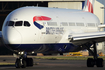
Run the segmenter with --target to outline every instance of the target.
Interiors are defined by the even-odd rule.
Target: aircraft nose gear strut
[[[87,61],[87,67],[94,67],[95,64],[97,67],[103,67],[104,66],[104,62],[102,58],[98,58],[97,53],[96,43],[94,41],[92,49],[93,48],[94,48],[93,52],[89,47],[89,43],[82,46],[85,46],[88,50],[94,57],[95,58],[88,58]]]
[[[21,54],[19,58],[16,59],[15,66],[17,68],[22,68],[20,67],[25,68],[31,66],[33,66],[33,60],[34,59],[25,57],[26,55],[27,54]],[[24,56],[24,55],[25,55],[25,56]]]

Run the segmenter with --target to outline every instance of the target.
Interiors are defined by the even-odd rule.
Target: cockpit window
[[[27,21],[24,21],[24,26],[29,27],[30,25],[31,24]]]
[[[8,26],[9,21],[7,21],[5,25],[6,26]]]
[[[22,26],[23,21],[17,21],[16,23],[15,21],[15,26]]]
[[[14,26],[14,22],[12,21],[8,21],[8,26]]]
[[[24,26],[26,27],[30,27],[31,26],[29,22],[28,21],[15,21],[17,22],[11,21],[7,21],[5,25],[6,26],[14,26],[12,27],[16,26],[14,27],[19,26],[23,26],[23,22],[24,22]]]

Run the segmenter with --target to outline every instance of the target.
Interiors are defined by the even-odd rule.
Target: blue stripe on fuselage
[[[19,44],[14,44],[10,45],[13,47],[10,47],[11,49],[19,51],[23,51],[28,52],[35,51],[36,53],[41,52],[53,52],[51,53],[56,52],[63,52],[61,53],[65,52],[69,52],[76,51],[74,50],[78,48],[79,47],[69,43],[59,43],[57,44],[21,44],[18,48],[14,46],[17,46]]]

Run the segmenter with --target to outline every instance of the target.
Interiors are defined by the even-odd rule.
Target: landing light
[[[18,52],[18,54],[24,54],[24,52]]]

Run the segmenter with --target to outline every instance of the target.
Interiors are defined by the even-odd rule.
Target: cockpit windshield
[[[14,26],[14,22],[12,21],[8,21],[8,26]]]
[[[5,26],[14,26],[12,27],[16,26],[14,27],[21,26],[30,27],[30,23],[28,21],[24,21],[24,24],[23,21],[15,21],[17,22],[11,21],[7,21]]]
[[[23,21],[17,21],[16,23],[15,21],[15,26],[22,26]]]
[[[29,27],[30,25],[28,21],[24,21],[24,26]]]

